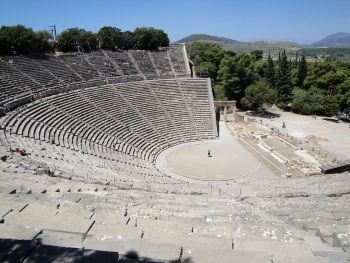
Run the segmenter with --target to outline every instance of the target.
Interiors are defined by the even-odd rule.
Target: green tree
[[[348,93],[346,92],[350,92],[350,71],[347,75],[347,78],[345,79],[344,80],[339,86],[339,91],[343,94]]]
[[[335,72],[328,72],[320,77],[317,81],[317,85],[321,88],[325,90],[327,90],[328,95],[331,96],[335,95],[337,91],[338,86],[340,86],[343,81],[344,81],[346,76],[345,75],[342,71],[337,71]]]
[[[334,116],[335,115],[339,112],[340,108],[340,96],[338,95],[336,96],[324,96],[324,100],[322,106],[322,115],[330,116]]]
[[[291,108],[294,112],[304,114],[323,114],[322,105],[324,101],[324,97],[321,91],[314,87],[306,91],[300,88],[295,88],[293,91],[293,99]]]
[[[88,52],[92,50],[96,50],[98,48],[98,44],[97,39],[95,34],[90,31],[87,31],[83,29],[77,28],[71,28],[66,30],[65,30],[59,35],[58,40],[56,46],[59,51],[66,52],[83,51]]]
[[[307,65],[306,60],[304,55],[302,55],[300,61],[298,62],[297,71],[297,86],[303,88],[304,86],[304,81],[307,75],[308,68]]]
[[[134,49],[149,50],[155,50],[159,48],[160,47],[165,47],[169,46],[169,39],[166,33],[162,30],[153,28],[154,27],[143,27],[141,28],[136,28],[133,34]]]
[[[132,49],[134,44],[133,39],[133,33],[129,31],[126,31],[122,33],[121,40],[121,49],[127,50]]]
[[[237,63],[236,58],[228,55],[225,55],[222,59],[220,64],[219,67],[217,80],[224,89],[227,98],[232,99],[240,100],[243,96],[244,94],[244,90],[241,84],[239,76],[239,71],[238,73],[239,68]]]
[[[255,61],[259,61],[259,60],[263,59],[263,51],[261,50],[254,50],[250,52],[251,55]]]
[[[340,97],[339,107],[341,109],[339,110],[348,114],[350,114],[350,91],[347,92],[343,95]]]
[[[290,62],[287,57],[285,50],[284,50],[282,54],[279,56],[279,60],[277,74],[276,82],[277,96],[277,101],[279,105],[283,108],[285,108],[288,106],[292,99],[292,90],[291,73]]]
[[[224,87],[226,92],[226,96],[230,99],[236,99],[240,104],[240,101],[244,96],[245,89],[251,84],[252,84],[257,77],[255,73],[255,66],[251,56],[247,54],[240,54],[233,57],[226,54],[221,61],[219,68],[218,73],[217,81]]]
[[[191,60],[195,66],[196,75],[200,76],[211,77],[215,84],[217,76],[217,72],[219,68],[220,63],[225,54],[228,56],[233,57],[236,55],[232,52],[225,52],[220,46],[216,44],[199,42],[194,42],[187,47],[187,51]]]
[[[212,62],[206,61],[202,61],[196,68],[196,73],[198,77],[205,78],[212,77],[216,76],[216,70],[217,70],[215,66]]]
[[[97,34],[97,36],[99,43],[100,48],[110,50],[114,50],[117,48],[121,48],[122,46],[122,35],[123,35],[120,29],[119,29],[115,27],[105,26],[101,28],[100,28]]]
[[[217,100],[228,100],[228,99],[225,92],[225,88],[220,84],[217,84],[213,87],[214,97]]]
[[[51,33],[45,30],[41,31],[35,32],[35,37],[36,39],[34,48],[36,52],[41,52],[52,51],[52,46],[51,41],[52,43],[52,37]]]
[[[35,32],[33,30],[22,25],[18,25],[9,27],[3,26],[0,29],[0,53],[5,54],[11,54],[16,52],[21,53],[39,52],[43,52],[47,51],[51,49],[51,47],[48,42],[50,36],[47,32],[43,31]]]
[[[273,104],[275,100],[276,96],[276,93],[274,89],[270,88],[268,84],[267,84],[263,81],[259,81],[247,87],[245,91],[245,95],[243,99],[242,98],[242,103],[247,107],[258,111],[262,109],[264,103],[266,103]]]
[[[81,51],[81,49],[87,45],[86,40],[87,42],[86,36],[86,32],[84,29],[76,28],[71,28],[61,32],[61,33],[58,37],[57,43],[56,45],[58,50],[64,52]]]
[[[293,62],[292,68],[297,68],[299,63],[299,55],[297,51],[296,54],[295,58]]]
[[[86,32],[82,32],[81,41],[81,45],[84,51],[90,51],[97,50],[98,48],[98,41],[96,35],[90,31],[84,31]]]
[[[264,77],[267,83],[269,83],[271,87],[275,87],[275,69],[274,62],[271,57],[270,53],[269,53],[267,61],[267,63],[264,74]]]

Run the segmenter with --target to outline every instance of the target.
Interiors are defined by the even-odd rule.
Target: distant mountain
[[[323,47],[342,48],[349,48],[350,46],[350,33],[343,33],[339,32],[341,33],[335,33],[328,36],[313,44],[312,45],[312,46],[319,47]]]
[[[203,41],[214,42],[218,42],[228,44],[235,44],[240,42],[238,41],[223,37],[219,37],[206,34],[192,34],[176,42],[185,43],[191,43],[197,41]]]
[[[284,49],[288,52],[293,52],[302,48],[303,46],[293,43],[289,42],[277,41],[267,41],[245,42],[239,42],[239,41],[223,37],[214,36],[205,34],[192,34],[178,41],[178,43],[191,43],[197,41],[214,43],[218,44],[224,48],[228,50],[232,50],[239,53],[244,52],[250,52],[257,49],[261,50],[265,53],[277,54],[278,52],[282,52]]]

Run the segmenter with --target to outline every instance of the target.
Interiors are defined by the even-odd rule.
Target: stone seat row
[[[226,256],[224,262],[234,259],[252,262],[266,262],[271,262],[270,253],[278,257],[282,257],[273,248],[277,241],[263,235],[269,228],[274,229],[274,237],[280,239],[289,231],[283,226],[278,226],[262,220],[246,207],[235,200],[216,197],[212,194],[205,202],[202,197],[177,194],[172,194],[149,192],[142,193],[132,190],[118,190],[108,186],[106,190],[97,187],[85,185],[82,189],[78,182],[68,183],[53,181],[49,190],[43,194],[34,190],[30,194],[20,191],[20,185],[16,194],[0,194],[0,209],[5,221],[1,226],[1,237],[9,236],[23,239],[32,230],[37,229],[37,233],[32,233],[30,237],[38,236],[43,244],[60,245],[64,243],[66,247],[82,247],[112,251],[117,247],[119,253],[124,254],[131,248],[139,250],[140,256],[146,256],[166,260],[174,259],[179,253],[178,248],[183,247],[186,251],[184,255],[196,259],[200,262],[209,262],[219,256],[211,254],[209,258],[201,257],[205,251],[200,248],[209,244],[221,247],[220,253]],[[252,260],[249,253],[235,258],[245,240],[259,245],[268,243],[267,254],[260,254]],[[165,250],[157,251],[150,249],[157,244],[158,246],[166,242]],[[294,248],[298,244],[286,242],[286,250]],[[45,219],[37,217],[43,212],[47,213]],[[232,242],[237,246],[233,251]],[[196,207],[196,203],[200,204],[200,208]],[[7,189],[0,189],[3,193]]]

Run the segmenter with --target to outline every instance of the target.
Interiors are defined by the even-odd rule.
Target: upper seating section
[[[134,61],[134,62],[138,67],[140,71],[144,74],[152,77],[157,75],[156,69],[154,63],[152,63],[152,61],[151,56],[149,52],[144,50],[130,50],[129,53]]]
[[[168,50],[167,52],[169,56],[171,64],[172,64],[177,77],[187,77],[188,75],[188,71],[187,71],[189,64],[188,66],[188,62],[186,65],[186,54],[185,50],[182,45],[177,45],[173,48]]]
[[[45,54],[35,54],[28,57],[30,58],[38,64],[40,65],[51,73],[55,75],[57,79],[61,80],[63,82],[68,84],[69,83],[80,82],[84,79],[80,76],[71,68],[56,56]]]
[[[108,83],[128,82],[129,81],[144,79],[158,79],[171,78],[175,76],[182,77],[189,77],[184,54],[185,50],[182,46],[176,45],[164,50],[154,51],[137,50],[123,51],[96,51],[89,53],[49,54],[39,54],[10,56],[0,57],[0,88],[1,92],[0,101],[0,107],[9,102],[28,95],[34,95],[43,91],[75,85],[75,84],[99,80]]]
[[[174,72],[173,72],[171,67],[169,55],[165,52],[161,51],[152,51],[151,54],[153,58],[155,66],[157,70],[160,75],[169,76],[175,75],[174,74]]]
[[[14,98],[20,94],[29,94],[33,91],[37,91],[39,84],[32,79],[29,78],[17,69],[10,66],[10,64],[4,62],[4,60],[0,60],[0,101],[3,102],[9,99]]]

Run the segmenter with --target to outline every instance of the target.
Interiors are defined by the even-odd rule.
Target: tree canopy
[[[134,49],[139,49],[154,50],[159,48],[160,47],[165,47],[169,46],[169,39],[166,33],[162,30],[153,28],[154,27],[142,27],[140,28],[136,28],[134,32],[133,33],[133,39]]]
[[[193,42],[187,49],[189,57],[194,64],[197,76],[212,78],[214,96],[219,100],[237,100],[237,106],[260,111],[265,103],[274,103],[285,109],[290,109],[295,112],[303,114],[314,114],[330,116],[340,112],[350,113],[350,63],[330,61],[318,62],[307,62],[304,55],[289,59],[285,51],[279,54],[279,58],[275,60],[269,55],[264,60],[262,52],[254,51],[249,54],[245,53],[238,54],[223,49],[215,44],[204,42]]]
[[[62,31],[58,38],[56,46],[58,50],[63,52],[76,51],[87,51],[96,50],[98,42],[97,41],[96,35],[90,31],[87,31],[83,29],[77,28],[72,28]]]
[[[264,103],[274,104],[276,97],[276,93],[275,89],[271,88],[266,82],[262,81],[258,81],[253,84],[249,85],[245,90],[245,95],[242,100],[242,103],[246,106],[254,110],[258,111],[262,109]]]
[[[193,62],[196,67],[196,72],[198,76],[205,77],[210,77],[215,80],[216,79],[220,63],[225,54],[225,52],[219,45],[210,43],[195,42],[188,46],[187,50],[189,54],[189,57]]]
[[[21,53],[39,52],[43,52],[50,51],[51,47],[49,41],[51,38],[51,34],[47,31],[42,31],[34,32],[31,28],[27,28],[22,25],[10,26],[12,27],[2,26],[0,29],[0,54],[12,54],[16,52]]]
[[[160,47],[165,47],[169,46],[169,39],[167,35],[163,30],[150,27],[135,28],[134,32],[128,31],[124,32],[115,27],[107,26],[103,27],[96,33],[77,27],[64,30],[59,35],[56,42],[53,41],[51,34],[47,31],[35,31],[22,25],[8,27],[3,25],[0,29],[0,54],[27,53],[52,51],[56,50],[64,52],[75,52],[80,51],[87,52],[99,49],[115,50],[118,49],[139,49],[154,50]]]
[[[98,31],[97,36],[99,43],[100,48],[110,50],[114,50],[118,48],[121,48],[122,37],[122,33],[120,29],[115,27],[105,26]]]

